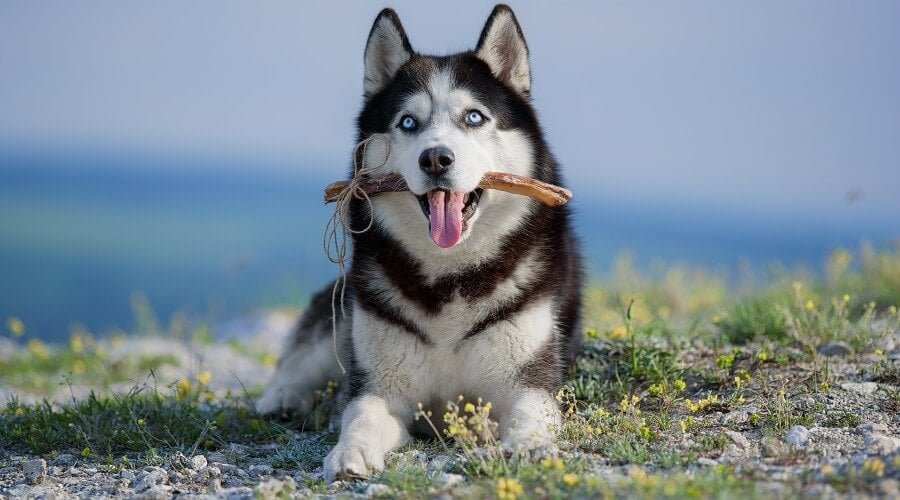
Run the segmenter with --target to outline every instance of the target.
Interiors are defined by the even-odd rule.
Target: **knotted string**
[[[323,250],[328,259],[338,266],[339,276],[334,284],[331,296],[333,352],[342,373],[346,374],[337,349],[337,300],[338,298],[342,317],[346,317],[345,302],[346,280],[346,263],[348,259],[348,242],[350,235],[365,233],[375,224],[371,198],[361,187],[362,182],[387,164],[391,151],[390,142],[385,134],[374,134],[355,145],[353,152],[353,165],[354,173],[348,184],[335,198],[335,210],[325,227],[323,242]],[[369,222],[365,228],[356,230],[351,226],[349,212],[353,199],[365,200],[369,208]],[[367,166],[369,145],[376,140],[382,140],[385,148],[383,160],[375,166]]]

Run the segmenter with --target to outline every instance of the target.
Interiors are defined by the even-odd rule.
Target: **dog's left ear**
[[[531,84],[530,66],[527,46],[521,29],[511,8],[503,3],[496,6],[487,20],[476,49],[476,55],[488,64],[494,76],[506,83],[522,95],[529,95]]]

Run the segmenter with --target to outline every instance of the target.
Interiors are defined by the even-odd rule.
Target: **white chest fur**
[[[425,331],[431,342],[426,344],[400,327],[385,321],[357,307],[353,316],[353,336],[356,359],[368,374],[371,391],[391,401],[396,409],[409,408],[404,413],[413,413],[416,403],[442,403],[462,395],[471,398],[483,397],[487,401],[491,401],[498,413],[503,413],[509,402],[508,395],[518,388],[518,375],[522,366],[532,360],[535,354],[552,338],[554,318],[550,300],[543,300],[533,304],[508,320],[495,323],[472,338],[463,339],[464,332],[473,323],[458,321],[464,314],[454,311],[434,316]]]

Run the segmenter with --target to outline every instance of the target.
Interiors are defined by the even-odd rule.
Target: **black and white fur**
[[[441,249],[429,236],[429,222],[417,196],[438,188],[474,193],[482,175],[489,171],[511,172],[562,185],[559,168],[549,150],[530,102],[531,76],[527,45],[511,8],[499,4],[490,15],[475,50],[447,56],[426,56],[414,52],[395,12],[386,8],[376,18],[365,49],[364,106],[358,118],[358,141],[379,133],[390,140],[390,158],[382,171],[401,173],[413,193],[386,193],[373,198],[371,212],[366,202],[353,202],[350,220],[357,230],[375,221],[368,231],[353,235],[353,263],[348,276],[348,317],[338,317],[338,342],[341,359],[348,372],[341,381],[340,440],[324,461],[325,476],[368,474],[383,468],[385,454],[411,439],[417,402],[439,409],[459,395],[491,401],[503,446],[530,449],[550,443],[561,416],[554,398],[581,342],[579,323],[582,272],[568,207],[546,207],[529,198],[492,190],[481,191],[475,212],[468,220],[459,244]],[[331,350],[331,286],[316,295],[291,338],[259,405],[261,412],[310,411],[315,389],[341,375]],[[419,157],[428,147],[445,146],[456,156],[453,165],[439,179],[420,168]],[[478,127],[467,123],[465,116],[474,109],[485,118]],[[412,132],[399,126],[404,116],[413,116],[419,127]]]

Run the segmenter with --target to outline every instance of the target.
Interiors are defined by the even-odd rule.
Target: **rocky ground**
[[[822,344],[813,360],[799,358],[777,363],[763,359],[778,352],[764,347],[714,348],[691,342],[672,352],[680,369],[658,385],[639,384],[632,403],[628,391],[606,404],[573,407],[558,452],[521,461],[479,453],[479,447],[451,441],[446,448],[436,443],[418,443],[391,455],[388,470],[367,480],[323,482],[320,460],[336,438],[328,433],[292,432],[270,442],[255,440],[103,454],[73,448],[37,453],[13,443],[0,451],[0,498],[136,497],[141,498],[277,498],[297,496],[409,497],[442,496],[514,498],[518,496],[554,497],[606,495],[640,497],[845,497],[900,498],[900,343],[896,332],[871,354],[855,354],[843,343]],[[209,372],[206,391],[218,395],[261,385],[272,371],[271,355],[294,319],[293,313],[271,313],[221,326],[211,342],[200,343],[161,338],[128,338],[106,345],[105,359],[114,360],[125,353],[166,353],[178,360],[156,369],[154,379],[170,385],[180,379],[195,380],[200,372]],[[47,398],[58,406],[85,396],[92,386],[75,378],[50,391],[36,392],[9,385],[0,388],[3,398],[16,396],[22,404]],[[601,336],[593,342],[594,352],[612,355],[629,344]],[[10,360],[26,346],[20,342],[6,342],[0,354]],[[142,379],[110,383],[108,392],[126,391]],[[241,336],[240,345],[228,339],[243,331],[256,331],[255,336]],[[9,408],[7,422],[15,422],[15,409]]]

